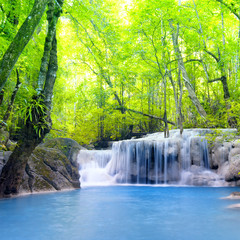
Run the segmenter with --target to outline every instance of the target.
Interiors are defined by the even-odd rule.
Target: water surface
[[[219,198],[229,195],[232,191],[240,191],[240,188],[176,187],[127,186],[109,186],[107,187],[94,187],[84,188],[80,190],[50,194],[42,194],[4,200],[0,200],[0,240],[7,240],[109,240],[204,240],[224,240],[239,239],[240,233],[240,211],[226,208],[229,205],[239,201],[223,200]]]

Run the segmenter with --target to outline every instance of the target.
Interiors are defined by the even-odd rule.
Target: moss
[[[13,142],[9,139],[6,146],[9,152],[10,151],[14,151],[14,150],[17,145],[18,144]]]
[[[75,141],[71,139],[67,138],[55,138],[57,139],[50,140],[46,142],[43,144],[41,145],[48,148],[52,148],[60,150],[67,158],[70,157],[68,156],[74,153],[74,152],[78,152],[81,148],[81,146]]]
[[[35,180],[34,184],[33,185],[33,190],[41,191],[45,191],[52,190],[53,188],[50,184],[41,178],[40,177],[36,177]]]
[[[0,144],[5,146],[7,144],[9,137],[9,133],[3,129],[0,129]]]
[[[40,175],[45,177],[52,181],[54,181],[54,176],[53,172],[61,172],[65,175],[69,175],[67,170],[65,169],[69,167],[72,168],[70,164],[67,164],[68,160],[65,155],[62,154],[59,150],[55,149],[45,148],[39,147],[35,149],[34,154],[32,158],[32,160],[34,164],[35,171]]]

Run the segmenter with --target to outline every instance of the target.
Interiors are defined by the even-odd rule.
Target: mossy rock
[[[81,149],[85,149],[84,148],[80,146],[77,142],[69,138],[57,138],[55,139],[46,141],[46,142],[40,145],[41,146],[47,148],[52,148],[60,150],[71,162],[74,166],[78,166],[77,165],[76,159],[78,154]]]
[[[78,164],[77,161],[77,156],[81,146],[77,144],[74,140],[61,138],[59,139],[50,140],[45,143],[39,145],[34,151],[29,159],[26,169],[23,182],[22,181],[21,192],[29,192],[52,191],[57,191],[65,189],[75,189],[80,188]]]

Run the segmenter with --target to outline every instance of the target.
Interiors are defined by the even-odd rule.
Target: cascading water
[[[110,150],[100,150],[102,151],[94,150],[81,150],[78,156],[78,160],[80,167],[81,178],[80,180],[82,184],[86,183],[89,185],[99,185],[108,184],[113,181],[111,176],[105,171],[105,168],[107,164],[110,160],[112,156],[112,151]]]
[[[81,181],[82,186],[88,185],[119,184],[171,184],[204,185],[208,185],[206,178],[210,178],[214,181],[217,177],[209,171],[209,161],[207,141],[204,137],[200,136],[202,134],[200,130],[196,131],[189,130],[185,130],[182,136],[176,131],[170,131],[170,138],[165,139],[161,133],[153,134],[141,139],[125,140],[113,143],[112,150],[106,150],[92,151],[84,150],[80,151],[79,158]]]

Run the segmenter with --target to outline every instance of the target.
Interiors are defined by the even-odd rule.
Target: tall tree
[[[11,155],[7,163],[2,170],[0,178],[0,197],[7,197],[18,193],[19,189],[27,162],[30,155],[37,145],[42,141],[45,136],[51,129],[51,119],[50,115],[52,94],[58,68],[57,57],[56,24],[62,10],[63,0],[54,1],[56,0],[50,0],[48,4],[48,11],[47,15],[48,23],[48,31],[45,43],[44,53],[43,56],[49,55],[47,62],[47,72],[45,75],[43,91],[33,97],[28,108],[26,109],[25,122],[24,126],[22,126],[20,137],[18,144]],[[50,49],[45,45],[49,46],[49,35],[52,35]],[[42,74],[43,69],[41,67],[39,74]],[[47,61],[44,56],[41,61]]]
[[[18,59],[26,45],[27,45],[33,34],[35,29],[39,22],[45,10],[46,6],[49,1],[50,0],[35,0],[34,3],[33,7],[30,13],[18,31],[15,37],[8,48],[0,62],[0,91],[1,91],[10,75],[13,68]]]

